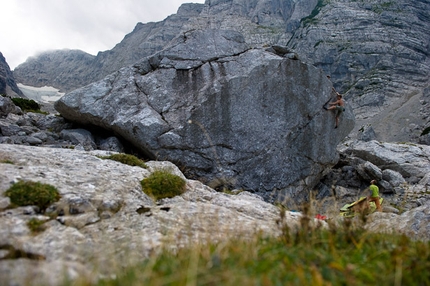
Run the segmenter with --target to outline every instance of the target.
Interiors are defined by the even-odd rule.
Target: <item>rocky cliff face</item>
[[[424,129],[429,126],[430,100],[424,89],[429,86],[429,41],[430,5],[429,1],[404,0],[398,1],[383,1],[379,0],[363,1],[337,0],[288,1],[270,0],[207,0],[205,4],[184,4],[175,14],[158,23],[138,24],[133,32],[126,36],[123,41],[109,51],[99,53],[77,77],[70,77],[58,70],[53,75],[62,74],[66,78],[60,85],[60,79],[56,76],[49,77],[50,85],[60,88],[65,92],[100,79],[124,66],[129,65],[164,48],[175,36],[186,31],[204,29],[227,29],[239,31],[250,46],[259,47],[266,45],[287,45],[297,51],[301,59],[320,67],[331,76],[336,88],[347,96],[347,101],[353,108],[359,121],[352,135],[362,126],[368,124],[373,125],[378,140],[395,141],[416,141]],[[45,78],[54,67],[50,65],[27,62],[17,67],[14,72],[18,80],[28,85],[39,85],[37,78]],[[59,66],[65,60],[59,58],[55,66]],[[34,73],[35,79],[29,79]]]
[[[14,97],[18,96],[23,97],[23,93],[18,88],[13,75],[8,64],[7,64],[6,60],[1,52],[0,53],[0,95],[8,95]]]
[[[94,59],[87,55],[86,61],[74,60],[67,53],[49,52],[19,65],[14,71],[16,78],[23,84],[35,86],[44,86],[47,79],[51,85],[64,91],[69,91],[103,78],[107,75],[118,70],[122,67],[132,64],[163,49],[180,33],[197,29],[229,29],[241,32],[248,43],[259,46],[265,44],[285,44],[291,36],[293,31],[299,24],[300,19],[310,13],[316,4],[316,0],[308,1],[301,0],[297,1],[290,0],[286,1],[273,0],[255,1],[238,0],[230,1],[212,1],[201,4],[183,4],[178,10],[177,14],[171,15],[161,22],[144,24],[138,23],[133,31],[111,50],[99,53]],[[69,71],[84,65],[85,69],[80,70],[79,74],[64,74],[65,61],[71,67],[65,69]]]
[[[68,90],[73,89],[78,86],[83,86],[89,83],[94,76],[92,74],[94,71],[94,56],[78,50],[57,50],[42,53],[37,56],[29,58],[25,63],[18,66],[13,73],[17,82],[27,85],[37,87],[52,86],[64,90]]]
[[[325,170],[337,161],[336,146],[354,127],[354,117],[350,108],[344,112],[338,129],[333,129],[335,124],[334,114],[321,108],[331,97],[331,84],[324,73],[312,66],[262,49],[250,49],[241,34],[235,31],[217,30],[201,30],[187,33],[175,39],[169,48],[132,66],[124,68],[100,81],[67,94],[55,103],[55,108],[67,119],[84,124],[91,124],[111,130],[131,142],[149,156],[178,163],[188,170],[188,175],[203,181],[214,187],[224,187],[267,192],[272,190],[277,196],[279,191],[299,199],[307,194],[303,190],[313,188]]]
[[[144,57],[149,56],[161,50],[175,37],[179,34],[190,17],[198,15],[203,8],[203,4],[183,4],[176,15],[171,15],[162,22],[138,23],[132,32],[124,37],[124,39],[111,50],[100,52],[95,57],[81,51],[50,51],[29,59],[24,63],[15,68],[14,74],[18,82],[32,86],[41,87],[45,85],[54,87],[66,92],[83,86],[103,78],[107,75],[118,70],[123,67],[134,63]]]
[[[288,45],[331,76],[338,91],[345,94],[348,102],[353,108],[358,120],[357,129],[364,124],[372,124],[380,141],[415,141],[429,120],[430,110],[429,100],[424,91],[429,86],[430,64],[430,2],[402,0],[398,1],[349,1],[344,0],[328,1],[321,0],[311,15],[302,19],[300,28],[296,30]]]

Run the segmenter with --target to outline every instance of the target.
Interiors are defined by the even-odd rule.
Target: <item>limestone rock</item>
[[[92,274],[92,279],[97,280],[103,275],[110,275],[114,265],[125,267],[145,258],[167,243],[171,249],[185,246],[191,243],[206,243],[210,241],[220,241],[234,237],[243,239],[250,238],[258,232],[268,236],[278,236],[281,232],[278,223],[281,211],[273,205],[265,202],[258,196],[245,192],[235,195],[219,193],[197,181],[187,180],[187,190],[182,196],[161,200],[156,203],[142,192],[140,181],[154,170],[162,168],[167,169],[185,178],[176,166],[168,162],[153,161],[147,162],[148,169],[133,167],[110,160],[103,160],[96,156],[110,154],[105,151],[84,151],[16,145],[0,144],[0,158],[8,158],[9,164],[0,159],[0,198],[4,198],[3,194],[16,180],[31,180],[56,186],[62,198],[47,209],[47,213],[56,212],[57,216],[51,218],[41,214],[32,206],[8,209],[9,200],[2,200],[0,214],[0,240],[2,244],[0,255],[11,259],[0,260],[0,284],[25,285],[33,276],[37,276],[41,284],[58,285],[59,276],[73,280],[81,276],[86,277]],[[27,226],[28,220],[36,219],[44,221],[45,231],[33,235]],[[287,211],[285,224],[299,225],[301,213],[290,215]],[[13,253],[20,253],[25,257],[17,260],[12,257]],[[31,266],[31,271],[24,271]]]
[[[16,114],[22,114],[22,110],[14,104],[12,100],[8,97],[0,96],[0,117],[2,117],[6,116],[11,113]]]
[[[417,143],[419,135],[429,121],[430,107],[425,94],[429,87],[430,61],[429,53],[430,5],[428,1],[403,0],[397,1],[352,1],[337,0],[333,1],[319,1],[312,13],[301,20],[301,24],[287,45],[298,53],[302,59],[313,63],[324,70],[332,79],[337,90],[344,95],[349,104],[352,105],[357,118],[357,124],[353,136],[362,125],[371,124],[379,141],[398,142],[412,141]]]
[[[337,162],[335,147],[353,128],[354,116],[349,106],[341,116],[339,129],[334,129],[334,115],[321,107],[330,99],[331,84],[320,70],[296,60],[292,60],[260,49],[249,49],[240,33],[228,30],[206,30],[186,33],[173,41],[170,47],[155,55],[110,75],[103,80],[69,93],[55,103],[55,108],[66,118],[75,122],[95,125],[115,132],[136,146],[149,157],[176,162],[187,168],[189,177],[197,178],[212,187],[223,187],[266,192],[281,190],[287,196],[304,198],[303,190],[315,186],[325,169]]]
[[[10,97],[24,97],[23,93],[22,92],[18,87],[15,80],[14,76],[2,53],[0,51],[0,96],[3,95],[7,95]]]
[[[413,238],[424,240],[430,240],[430,201],[427,201],[425,205],[406,212],[400,215],[392,213],[375,213],[370,216],[367,224],[366,225],[366,229],[376,232],[387,233],[401,233]]]
[[[293,32],[300,24],[300,19],[309,15],[316,4],[318,0],[290,0],[286,1],[268,0],[251,1],[247,0],[231,0],[229,1],[208,1],[204,4],[189,3],[181,5],[176,13],[159,22],[137,23],[134,29],[119,43],[112,49],[108,51],[99,52],[95,57],[81,51],[71,50],[50,51],[29,59],[24,63],[15,68],[14,75],[19,83],[34,86],[53,86],[67,92],[99,80],[123,67],[133,64],[140,60],[163,50],[174,38],[191,30],[203,30],[207,29],[232,30],[239,31],[250,46],[258,46],[275,44],[286,45]]]
[[[39,146],[62,147],[75,148],[85,150],[91,150],[100,149],[109,151],[124,152],[125,148],[117,137],[105,132],[99,132],[93,135],[90,131],[80,128],[72,129],[73,125],[60,116],[49,114],[34,113],[30,112],[24,113],[7,97],[0,97],[0,143],[15,144],[21,144]]]
[[[354,156],[361,158],[372,163],[382,169],[389,169],[400,173],[405,179],[412,178],[416,178],[421,179],[430,172],[430,147],[426,145],[410,144],[399,144],[375,141],[365,142],[360,141],[355,144],[350,144],[345,151],[348,154],[354,154]]]
[[[387,210],[391,207],[403,210],[409,210],[424,205],[430,198],[428,191],[430,185],[429,180],[430,153],[427,145],[392,143],[383,143],[375,141],[346,141],[339,145],[340,159],[338,163],[321,181],[317,187],[316,196],[319,200],[326,200],[333,201],[333,194],[341,206],[354,201],[360,197],[369,195],[368,187],[371,179],[376,179],[380,190],[380,194],[384,199],[383,205]],[[335,190],[334,194],[326,190],[330,187]]]
[[[83,149],[87,151],[96,149],[96,146],[94,138],[92,134],[88,130],[82,129],[70,129],[66,130],[62,130],[61,132],[61,136],[66,140],[70,141],[75,145],[80,145]]]
[[[366,141],[367,142],[372,140],[376,140],[376,135],[373,127],[369,124],[363,126],[358,130],[357,137],[358,140]]]

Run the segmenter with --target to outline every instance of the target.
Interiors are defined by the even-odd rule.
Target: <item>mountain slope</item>
[[[207,0],[205,4],[184,4],[179,8],[178,13],[156,23],[138,24],[132,32],[110,51],[101,52],[85,64],[71,60],[68,65],[66,55],[49,64],[40,56],[17,67],[13,73],[18,82],[34,86],[51,85],[64,91],[69,91],[103,78],[108,74],[165,48],[174,37],[191,30],[216,29],[229,29],[239,31],[250,46],[257,47],[273,45],[285,45],[296,52],[302,61],[312,63],[330,75],[336,89],[344,95],[356,114],[357,124],[352,136],[365,124],[370,124],[375,129],[378,141],[416,141],[424,129],[430,125],[430,97],[428,92],[430,72],[430,0],[366,0]],[[69,73],[82,64],[86,67],[78,73]]]
[[[13,74],[2,53],[0,51],[0,95],[18,96],[23,97],[23,94],[17,86]]]
[[[425,124],[425,117],[428,122],[429,106],[424,106],[420,101],[428,101],[423,93],[424,89],[429,86],[430,66],[430,1],[413,1],[409,0],[389,1],[354,1],[338,0],[334,1],[320,0],[312,15],[302,20],[301,26],[295,33],[288,45],[331,76],[336,88],[342,93],[346,94],[346,99],[353,107],[358,120],[362,122],[357,128],[364,124],[372,124],[381,140],[409,141],[418,135],[423,129],[414,127]]]

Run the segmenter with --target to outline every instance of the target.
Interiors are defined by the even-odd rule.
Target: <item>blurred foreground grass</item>
[[[116,279],[98,281],[98,285],[231,285],[239,286],[252,285],[430,285],[430,242],[414,241],[403,235],[394,235],[370,233],[360,228],[353,228],[346,224],[338,229],[331,227],[325,230],[310,230],[306,228],[294,233],[285,228],[282,237],[272,238],[264,238],[258,235],[252,240],[234,240],[206,245],[196,245],[174,252],[165,249],[137,265],[122,270],[116,274]]]

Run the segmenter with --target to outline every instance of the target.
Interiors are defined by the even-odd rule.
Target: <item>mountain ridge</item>
[[[330,75],[335,88],[344,95],[348,104],[352,105],[357,117],[357,125],[351,136],[355,135],[362,126],[371,125],[375,130],[378,139],[384,141],[419,141],[423,130],[430,126],[430,99],[427,90],[429,86],[430,64],[430,1],[424,0],[420,1],[402,0],[397,2],[376,0],[366,1],[332,0],[294,1],[260,0],[249,1],[239,0],[208,0],[203,4],[183,4],[176,13],[159,22],[138,23],[132,32],[128,34],[111,50],[99,53],[83,72],[79,75],[86,83],[78,83],[78,79],[70,76],[64,80],[65,84],[60,86],[58,78],[52,78],[51,85],[66,91],[91,83],[124,66],[133,64],[139,59],[165,48],[178,35],[187,31],[197,29],[232,29],[242,33],[246,42],[255,47],[275,45],[282,45],[297,53],[301,60],[315,65]],[[23,63],[13,71],[17,81],[29,85],[36,85],[36,81],[27,81],[35,72],[34,64]],[[39,62],[47,70],[39,69],[42,77],[49,71],[56,69],[64,60],[58,59],[61,62],[48,64]],[[76,69],[71,62],[71,70]],[[401,108],[405,104],[410,108]]]

